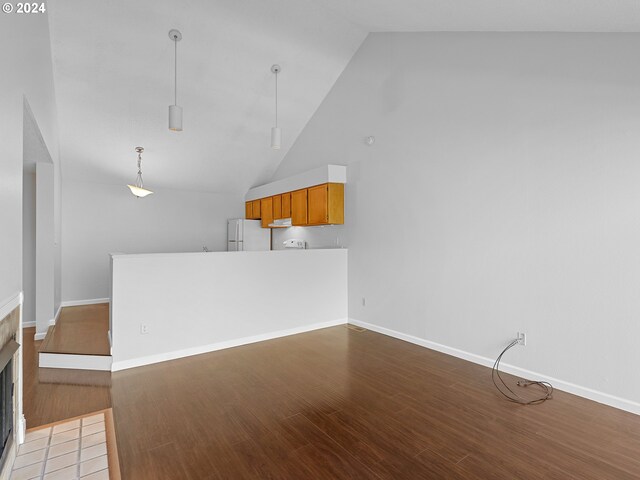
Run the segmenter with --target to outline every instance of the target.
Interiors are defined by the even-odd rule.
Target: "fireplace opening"
[[[13,360],[11,359],[0,374],[0,400],[1,404],[0,427],[0,447],[1,445],[0,455],[1,457],[3,453],[13,429]]]

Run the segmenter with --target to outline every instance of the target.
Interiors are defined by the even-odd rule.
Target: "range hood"
[[[287,228],[292,226],[292,219],[290,218],[286,218],[284,219],[278,219],[274,220],[271,224],[268,225],[268,227],[275,228]]]

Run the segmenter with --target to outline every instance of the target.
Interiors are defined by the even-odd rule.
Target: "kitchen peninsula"
[[[110,330],[112,341],[113,371],[139,366],[346,323],[347,317],[347,249],[319,249],[318,250],[147,254],[111,254],[111,311]]]

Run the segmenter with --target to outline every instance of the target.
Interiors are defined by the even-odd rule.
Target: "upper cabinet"
[[[245,219],[260,219],[260,214],[261,210],[260,205],[260,199],[255,201],[247,201],[245,204]]]
[[[340,224],[344,224],[344,184],[338,183],[326,183],[324,184],[247,202],[245,206],[247,219],[254,219],[261,220],[262,228],[268,228],[276,219],[291,218],[293,226],[308,226]]]
[[[287,226],[288,222],[282,220],[291,218],[291,225],[300,226],[344,224],[344,185],[346,181],[346,167],[338,165],[327,165],[297,175],[252,188],[246,195],[245,214],[246,218],[260,220],[263,228]]]
[[[308,206],[307,216],[308,218],[307,225],[344,224],[344,184],[336,183],[329,183],[308,188],[307,200]]]
[[[245,219],[260,219],[260,200],[255,201],[247,201],[245,204]]]
[[[261,212],[261,226],[264,228],[268,228],[271,223],[273,223],[274,218],[273,211],[273,197],[268,197],[260,200]]]
[[[308,193],[307,189],[297,190],[298,191],[291,192],[291,213],[292,225],[297,226],[302,226],[308,224],[307,215],[307,205]]]
[[[276,219],[289,218],[282,215],[282,195],[275,195],[271,198],[273,199],[273,218]]]
[[[291,216],[291,193],[289,192],[287,193],[283,193],[281,196],[282,214],[281,212],[282,216],[281,218],[290,218]]]
[[[259,200],[256,200],[252,201],[252,218],[255,219],[260,219],[261,217],[261,200],[257,199]]]

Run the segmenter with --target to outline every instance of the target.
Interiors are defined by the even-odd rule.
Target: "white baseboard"
[[[62,308],[62,303],[58,308],[54,316],[54,318],[49,321],[49,326],[55,326],[56,323],[60,315]]]
[[[118,361],[114,361],[112,365],[112,371],[117,371],[161,362],[215,351],[249,344],[316,330],[346,324],[347,318],[312,324],[299,327],[231,340],[164,353],[137,358]]]
[[[112,364],[112,356],[86,355],[63,354],[51,353],[39,353],[39,368],[46,368],[71,369],[89,370],[110,371]]]
[[[54,317],[54,318],[49,320],[49,326],[55,326],[56,322],[59,317],[62,307],[63,306],[59,306],[57,311]],[[31,321],[25,322],[23,321],[22,325],[24,329],[25,328],[35,327],[36,325],[36,321]],[[43,334],[39,334],[37,335],[41,335]],[[40,338],[41,339],[45,337]],[[35,339],[38,340],[38,338]]]
[[[76,306],[91,305],[96,304],[109,303],[110,299],[108,298],[97,298],[93,299],[77,300],[65,301],[61,302],[60,307],[67,307]]]
[[[612,395],[539,373],[501,362],[501,370],[514,375],[530,379],[546,381],[550,383],[557,389],[619,409],[640,415],[640,403]],[[434,350],[481,365],[492,368],[495,359],[488,358],[431,341],[365,322],[350,318],[349,323],[358,326],[386,335]]]

